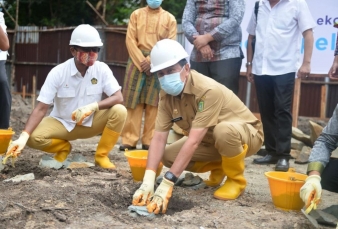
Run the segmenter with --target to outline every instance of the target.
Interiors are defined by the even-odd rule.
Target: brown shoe
[[[120,151],[125,151],[127,149],[128,150],[132,150],[136,149],[136,146],[132,146],[125,144],[123,146],[122,144],[119,148]]]

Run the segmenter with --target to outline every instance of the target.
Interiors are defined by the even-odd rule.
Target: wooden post
[[[105,19],[106,11],[106,0],[103,0],[103,10],[102,15],[103,19]]]
[[[301,80],[300,78],[296,78],[295,81],[294,92],[293,99],[292,116],[293,121],[292,122],[292,126],[297,128],[298,127],[298,123],[299,107],[301,92]]]
[[[22,90],[23,88],[22,95],[23,99],[25,99],[26,93],[26,87],[24,84],[23,86]]]
[[[326,115],[326,87],[327,89],[326,85],[322,85],[321,88],[321,101],[320,106],[321,104],[320,109],[320,117],[321,119],[325,119]]]
[[[12,85],[15,78],[15,61],[16,57],[15,52],[15,48],[17,33],[18,26],[18,22],[19,4],[19,0],[17,0],[16,3],[16,16],[15,27],[14,31],[13,40],[11,46],[12,44],[12,52],[11,56],[12,60],[11,67],[11,79],[10,81],[11,85]]]
[[[32,87],[32,97],[31,95],[32,101],[32,109],[33,111],[35,107],[36,93],[36,77],[34,74],[33,78]]]

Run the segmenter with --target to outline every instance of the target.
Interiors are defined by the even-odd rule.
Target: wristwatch
[[[246,68],[247,67],[252,65],[252,62],[247,62],[246,64]]]
[[[174,174],[169,171],[167,171],[164,176],[164,178],[165,178],[170,181],[174,183],[176,183],[177,179],[178,179]]]

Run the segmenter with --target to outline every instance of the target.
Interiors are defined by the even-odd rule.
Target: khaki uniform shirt
[[[151,9],[147,6],[136,10],[131,14],[126,37],[126,44],[130,57],[137,68],[138,68],[141,73],[142,71],[140,64],[145,58],[142,51],[150,52],[153,46],[160,40],[168,38],[169,39],[176,39],[177,28],[176,21],[175,17],[171,14],[161,8],[161,7],[155,10]],[[149,55],[146,59],[150,62]]]
[[[187,137],[191,128],[210,128],[201,142],[214,143],[213,134],[214,127],[219,123],[224,121],[229,122],[246,123],[252,135],[256,135],[258,131],[263,134],[261,123],[234,93],[223,85],[210,78],[203,75],[193,70],[192,69],[189,78],[188,76],[187,82],[182,94],[178,96],[174,96],[167,94],[161,89],[157,117],[155,126],[155,130],[161,132],[169,131],[174,122],[182,129]]]

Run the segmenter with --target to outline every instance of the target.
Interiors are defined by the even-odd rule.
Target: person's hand
[[[145,58],[141,63],[140,65],[143,72],[144,72],[149,76],[147,73],[150,73],[150,68],[151,70],[150,64]]]
[[[134,193],[133,198],[132,204],[138,206],[143,206],[149,203],[150,202],[150,198],[153,194],[154,193],[154,189],[156,174],[153,170],[147,169],[149,170],[146,170],[143,180],[143,182],[139,189]]]
[[[168,203],[172,195],[172,194],[174,183],[170,181],[165,178],[164,177],[161,183],[157,189],[151,200],[151,202],[147,205],[147,209],[149,213],[153,213],[158,214],[162,207],[162,211],[163,215],[165,213],[167,209]]]
[[[248,65],[247,67],[246,76],[248,82],[253,83],[254,83],[254,77],[252,73],[252,65]]]
[[[98,111],[99,110],[98,103],[96,102],[93,103],[89,104],[85,106],[79,108],[72,112],[72,119],[74,122],[75,120],[77,125],[82,125],[83,120],[87,117],[89,116],[96,111]]]
[[[301,187],[300,192],[300,196],[304,203],[305,203],[305,207],[306,209],[307,207],[307,213],[313,209],[311,208],[316,208],[316,206],[319,202],[321,197],[322,189],[320,182],[321,181],[321,177],[317,175],[310,175],[306,180],[304,185]],[[309,208],[310,206],[310,209],[308,209]]]
[[[213,51],[210,47],[209,45],[206,45],[199,50],[201,53],[203,58],[209,60],[213,57]]]
[[[209,42],[213,40],[213,37],[209,34],[205,34],[203,35],[197,35],[193,36],[194,40],[193,43],[196,49],[199,50],[203,47],[207,45]]]
[[[11,142],[9,146],[7,151],[3,160],[3,164],[6,164],[7,159],[10,157],[14,158],[13,159],[17,158],[20,154],[22,150],[25,146],[28,140],[30,135],[25,131],[23,131],[20,135],[18,139],[14,141]],[[14,161],[11,162],[13,162],[12,164],[14,165]]]
[[[330,79],[334,80],[338,80],[338,56],[336,56],[332,66],[331,67],[328,74]]]
[[[297,77],[300,78],[304,79],[308,77],[310,73],[311,69],[310,64],[308,63],[303,63],[301,67],[300,68],[297,73]]]

